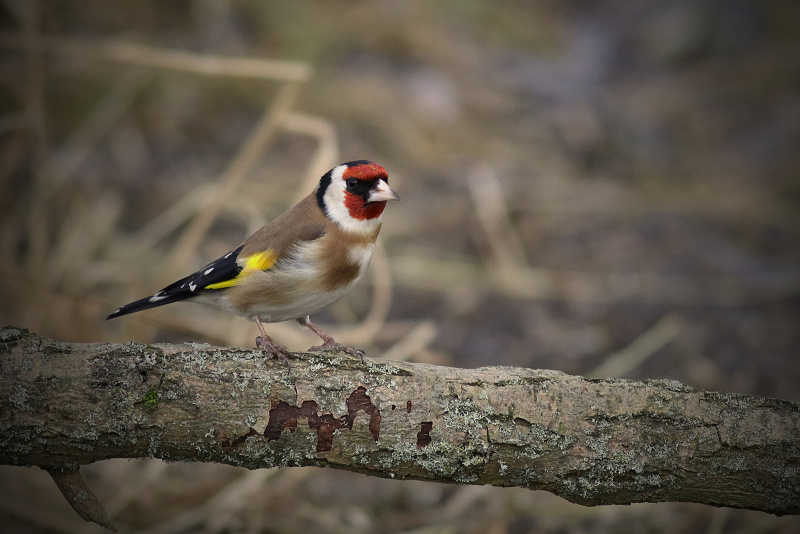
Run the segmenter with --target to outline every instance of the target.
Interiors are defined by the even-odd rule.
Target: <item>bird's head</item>
[[[388,185],[388,173],[381,165],[365,160],[359,160],[342,164],[328,171],[321,179],[316,192],[318,205],[328,217],[346,231],[365,233],[372,232],[380,226],[382,215],[387,201],[399,199]]]

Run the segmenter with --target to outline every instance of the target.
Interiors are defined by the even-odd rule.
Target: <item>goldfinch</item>
[[[310,321],[310,315],[342,298],[363,275],[372,256],[387,201],[399,199],[388,185],[388,174],[384,168],[370,161],[360,160],[341,164],[323,175],[315,190],[291,209],[254,233],[239,246],[190,275],[167,286],[151,296],[125,305],[109,315],[109,319],[183,300],[204,302],[219,306],[231,313],[254,320],[260,332],[255,345],[264,349],[270,358],[276,355],[287,363],[287,349],[275,343],[267,334],[262,323],[272,323],[293,319],[310,329],[322,339],[323,343],[308,350],[338,350],[363,359],[363,351],[341,345]]]

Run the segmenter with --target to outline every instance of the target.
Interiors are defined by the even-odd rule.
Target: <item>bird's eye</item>
[[[356,178],[348,178],[346,181],[346,188],[351,191],[355,189],[356,189],[357,186],[359,182]]]

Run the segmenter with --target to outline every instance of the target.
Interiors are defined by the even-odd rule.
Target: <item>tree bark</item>
[[[73,471],[80,465],[111,458],[155,457],[171,461],[221,462],[250,468],[309,465],[345,469],[382,477],[543,489],[582,505],[680,501],[759,510],[776,514],[800,514],[800,404],[750,395],[708,392],[665,380],[589,380],[555,371],[499,367],[464,369],[346,357],[338,354],[292,353],[290,369],[278,359],[266,360],[259,349],[221,348],[200,344],[82,344],[54,341],[10,326],[0,331],[0,464],[38,465],[52,472]]]

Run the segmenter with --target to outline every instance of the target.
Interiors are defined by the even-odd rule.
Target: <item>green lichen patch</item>
[[[149,411],[156,410],[154,409],[158,406],[159,400],[158,386],[151,386],[147,391],[137,403],[145,409]]]

